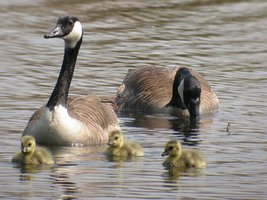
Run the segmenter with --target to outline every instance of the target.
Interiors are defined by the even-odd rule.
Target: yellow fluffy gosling
[[[168,168],[186,168],[190,167],[197,168],[205,168],[206,166],[206,162],[203,157],[202,153],[196,150],[189,149],[187,150],[183,150],[182,147],[181,143],[177,141],[170,141],[165,145],[165,149],[161,156],[163,156],[170,155],[164,160],[163,165],[164,166]]]
[[[105,153],[110,156],[143,156],[144,154],[144,152],[142,148],[139,144],[132,141],[130,141],[124,140],[123,134],[119,131],[112,131],[109,136],[109,140],[108,145],[110,146],[106,149]]]
[[[19,152],[13,157],[12,162],[16,163],[29,164],[53,164],[54,162],[52,157],[49,151],[46,149],[45,148],[36,146],[36,144],[35,139],[31,136],[26,136],[28,135],[21,137],[21,152]]]

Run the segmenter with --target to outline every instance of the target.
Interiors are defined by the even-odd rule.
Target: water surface
[[[263,0],[248,1],[244,0],[222,0],[132,1],[123,0],[111,1],[75,1],[53,0],[23,1],[12,0],[0,2],[0,36],[1,40],[0,55],[0,172],[0,197],[6,199],[69,199],[73,198],[82,199],[128,198],[149,199],[266,199],[267,174],[266,170],[267,160],[266,152],[267,108],[266,102],[267,72],[267,2]],[[80,148],[64,147],[51,149],[58,165],[33,168],[23,168],[13,165],[10,161],[15,152],[19,150],[19,142],[21,134],[34,110],[46,103],[53,88],[60,69],[63,51],[63,41],[57,39],[45,40],[42,36],[55,25],[57,17],[70,14],[78,16],[84,27],[84,41],[81,48],[69,94],[80,95],[90,93],[114,95],[129,68],[142,65],[181,66],[191,67],[202,74],[210,83],[220,102],[220,111],[202,117],[198,124],[193,124],[187,119],[181,119],[165,114],[119,114],[120,123],[126,138],[138,141],[146,149],[144,158],[114,162],[107,160],[103,153],[106,146]],[[190,170],[175,174],[169,174],[161,165],[163,159],[161,155],[165,143],[171,139],[181,140],[186,148],[193,148],[201,150],[207,159],[208,167],[203,170]],[[231,123],[230,132],[226,132],[227,122]]]

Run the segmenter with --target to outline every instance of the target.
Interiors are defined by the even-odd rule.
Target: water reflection
[[[171,180],[177,180],[181,177],[199,177],[205,175],[205,169],[188,168],[186,169],[170,168],[172,169],[164,169],[166,170],[162,175],[164,178],[166,183],[167,182]]]
[[[159,131],[164,130],[168,130],[168,133],[172,134],[177,136],[177,139],[182,140],[184,144],[192,146],[198,145],[202,140],[200,136],[201,134],[200,130],[201,130],[213,123],[213,119],[212,117],[214,114],[201,117],[200,119],[191,119],[187,117],[183,117],[179,118],[168,114],[153,113],[155,114],[142,114],[134,113],[128,114],[124,113],[120,113],[119,116],[122,119],[124,119],[123,125],[129,127],[136,127],[145,128],[151,130]]]
[[[0,87],[0,137],[1,153],[0,168],[2,172],[0,176],[0,197],[4,199],[16,198],[21,199],[62,199],[65,195],[71,198],[92,199],[118,198],[161,199],[229,199],[266,199],[266,132],[267,128],[266,119],[267,108],[266,103],[266,92],[267,40],[266,27],[267,17],[266,12],[267,4],[265,0],[250,1],[246,0],[186,0],[164,1],[129,1],[125,0],[109,1],[67,1],[23,0],[0,1],[1,32]],[[174,66],[188,66],[203,74],[219,97],[221,105],[219,113],[203,117],[196,123],[166,115],[137,114],[133,115],[119,115],[120,123],[128,138],[136,140],[144,146],[146,156],[140,161],[109,161],[103,154],[105,147],[79,148],[67,147],[51,150],[57,163],[52,169],[26,169],[13,167],[10,160],[17,148],[21,133],[33,111],[46,101],[57,76],[60,64],[62,41],[49,41],[42,39],[46,29],[57,17],[68,14],[77,15],[84,25],[84,41],[79,56],[70,94],[86,94],[90,91],[99,94],[109,94],[114,95],[118,86],[131,66],[151,65]],[[195,175],[190,172],[169,172],[161,166],[162,159],[160,155],[164,144],[171,139],[177,139],[188,145],[197,145],[207,158],[208,167]],[[226,132],[227,122],[231,122],[230,132]]]
[[[35,165],[27,164],[16,163],[15,165],[14,163],[14,168],[16,168],[20,170],[21,174],[30,174],[39,173],[43,171],[51,170],[52,169],[54,165],[42,164]]]
[[[110,155],[106,154],[105,156],[107,161],[111,162],[115,164],[116,168],[119,167],[121,167],[122,166],[124,162],[139,162],[143,161],[143,157],[141,156],[118,156]]]
[[[81,147],[72,146],[60,147],[52,146],[54,147],[49,147],[52,153],[55,160],[56,164],[63,166],[64,165],[70,166],[72,165],[76,165],[75,163],[82,160],[84,162],[96,161],[95,158],[98,157],[99,154],[103,154],[104,151],[107,146],[108,145],[104,144],[102,145],[101,145]],[[98,158],[98,160],[100,159],[102,158]]]
[[[51,186],[57,188],[59,187],[61,191],[62,189],[63,194],[61,196],[62,199],[77,199],[80,197],[78,196],[79,190],[75,182],[70,181],[70,178],[67,173],[61,172],[60,167],[55,169],[54,174],[52,178],[53,178],[53,186]]]
[[[22,182],[27,182],[27,184],[33,184],[36,180],[35,175],[39,174],[43,172],[51,172],[53,166],[51,165],[30,165],[18,163],[16,163],[12,165],[14,168],[19,170],[19,181]],[[25,195],[27,194],[27,196],[33,196],[35,192],[31,190],[29,190]]]

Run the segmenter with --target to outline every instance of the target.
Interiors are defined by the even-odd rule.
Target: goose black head
[[[48,33],[43,37],[47,39],[50,38],[62,38],[65,42],[67,48],[74,48],[79,41],[81,40],[83,32],[82,30],[82,26],[80,22],[77,17],[70,16],[66,16],[64,17],[60,17],[57,22],[56,26]]]
[[[178,105],[175,105],[176,107],[188,110],[191,118],[199,118],[200,100],[201,91],[201,87],[200,83],[198,79],[192,75],[188,68],[182,67],[177,71],[174,82],[174,93],[175,93],[179,96],[180,100],[176,101]]]

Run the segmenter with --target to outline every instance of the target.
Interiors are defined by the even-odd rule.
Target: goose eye
[[[28,146],[30,147],[32,144],[33,143],[29,143]]]
[[[73,21],[71,20],[68,22],[71,27],[73,25]]]
[[[117,140],[118,138],[118,136],[117,136],[113,139]]]

